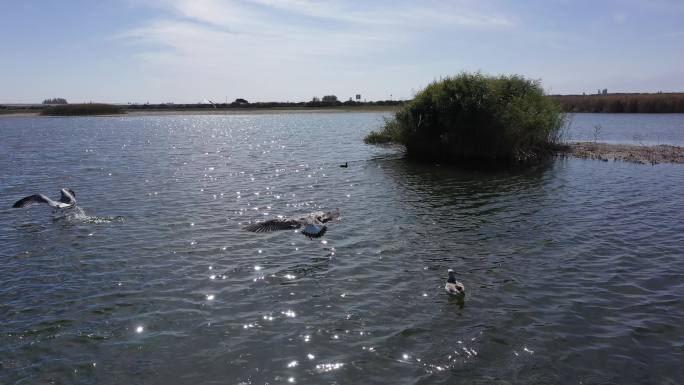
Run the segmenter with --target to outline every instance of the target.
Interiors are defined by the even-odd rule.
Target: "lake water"
[[[346,384],[369,383],[414,384],[443,383],[494,384],[529,383],[571,384],[684,383],[684,166],[665,164],[651,166],[567,158],[527,170],[487,172],[408,163],[397,150],[363,145],[364,135],[382,124],[382,113],[311,113],[254,115],[75,118],[0,118],[0,384]],[[684,115],[576,115],[570,138],[588,134],[600,123],[603,141],[684,143]],[[311,240],[296,232],[252,233],[240,230],[247,223],[280,215],[293,216],[338,207],[343,215],[322,238]],[[57,198],[60,187],[72,187],[84,213],[55,214],[47,207],[9,208],[16,199],[38,192]],[[464,307],[443,292],[448,268],[455,269],[467,292]]]
[[[684,146],[684,114],[569,114],[567,121],[569,126],[566,132],[565,139],[571,141],[594,141],[612,143],[625,143],[641,145],[650,145],[667,144]]]

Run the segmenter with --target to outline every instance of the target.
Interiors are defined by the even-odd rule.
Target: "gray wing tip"
[[[265,232],[267,231],[261,223],[256,223],[254,224],[253,224],[243,227],[243,231],[244,230],[252,232]]]

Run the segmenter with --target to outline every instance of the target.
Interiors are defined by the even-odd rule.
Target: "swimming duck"
[[[348,168],[348,162],[343,163],[345,164],[340,165],[340,167],[344,168]]]
[[[41,203],[45,203],[54,208],[61,209],[71,208],[76,205],[75,192],[68,188],[63,188],[60,190],[61,196],[58,202],[49,198],[42,194],[37,194],[25,197],[19,200],[13,204],[12,208],[21,208],[29,206],[33,204]]]
[[[322,236],[326,233],[327,229],[326,223],[339,218],[340,214],[339,209],[335,209],[330,211],[317,211],[300,218],[293,219],[277,218],[249,225],[243,228],[245,230],[255,232],[268,232],[282,230],[298,229],[302,227],[301,233],[311,238],[318,238]]]
[[[445,290],[449,295],[463,299],[465,296],[465,289],[463,284],[455,279],[455,273],[452,269],[448,269],[448,280],[445,286]]]

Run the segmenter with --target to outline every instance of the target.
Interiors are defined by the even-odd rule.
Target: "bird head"
[[[326,212],[321,215],[317,218],[321,223],[325,223],[334,220],[338,219],[340,217],[340,213],[339,208],[336,208],[336,209]]]
[[[450,269],[448,269],[448,282],[451,283],[456,283],[455,273],[454,270]]]

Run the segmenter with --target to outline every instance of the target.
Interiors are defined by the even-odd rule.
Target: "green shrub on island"
[[[560,133],[564,123],[564,116],[558,104],[546,97],[539,81],[527,79],[518,75],[493,77],[480,74],[463,73],[457,76],[435,81],[420,92],[391,119],[387,120],[382,130],[378,132],[372,132],[363,140],[369,144],[392,143],[405,145],[408,158],[456,163],[465,161],[524,162],[538,160],[554,152],[560,141]]]
[[[86,103],[82,104],[67,104],[55,105],[47,107],[41,111],[41,115],[50,116],[77,116],[100,115],[126,114],[126,112],[122,107],[114,105],[99,103]]]

